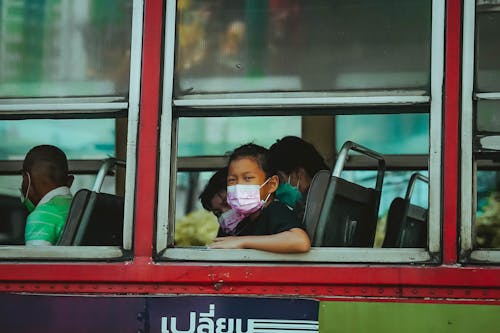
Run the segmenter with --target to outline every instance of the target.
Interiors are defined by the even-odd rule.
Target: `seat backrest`
[[[313,178],[306,203],[306,209],[303,220],[312,242],[313,246],[344,247],[372,247],[374,242],[380,200],[385,168],[385,161],[382,155],[367,148],[350,141],[343,144],[331,174],[322,173],[317,175],[316,179]],[[369,188],[350,182],[340,177],[344,168],[350,149],[377,161],[377,174],[374,188]]]
[[[428,213],[427,209],[411,204],[407,200],[398,197],[393,200],[389,209],[387,220],[385,237],[382,247],[389,248],[413,248],[417,247],[422,248],[426,247],[427,243]]]
[[[410,203],[399,239],[399,241],[397,244],[398,247],[418,247],[423,248],[427,247],[428,223],[428,210]]]
[[[83,189],[76,193],[72,202],[65,227],[58,243],[58,245],[118,246],[122,246],[123,228],[124,201],[123,198],[118,196],[104,193],[99,193]]]
[[[318,221],[326,191],[330,178],[330,170],[321,170],[316,173],[311,181],[308,191],[303,219],[303,224],[306,228],[306,230],[311,240],[313,240],[315,237]]]
[[[378,204],[380,200],[380,191],[362,186],[337,177],[331,177],[329,185],[326,192],[325,199],[318,223],[317,230],[313,242],[314,246],[339,247],[372,247],[374,243],[375,232],[378,216]]]
[[[0,195],[0,245],[20,245],[24,244],[24,233],[26,220],[28,213],[26,209],[20,201],[19,198],[7,195]]]
[[[405,198],[396,197],[389,208],[386,225],[386,231],[384,241],[382,247],[389,248],[423,248],[427,246],[428,224],[428,210],[422,207],[410,203],[414,183],[418,179],[428,183],[428,179],[420,174],[416,173],[410,179],[407,191]]]

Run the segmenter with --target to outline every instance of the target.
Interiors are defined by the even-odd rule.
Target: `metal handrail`
[[[342,172],[344,168],[346,162],[348,158],[348,154],[349,150],[355,151],[372,158],[378,161],[377,178],[375,189],[378,191],[382,190],[384,171],[385,173],[385,161],[384,156],[370,149],[358,144],[351,141],[346,141],[343,145],[340,151],[335,164],[332,174],[335,177],[340,178]]]
[[[93,192],[100,193],[104,180],[104,179],[111,169],[115,166],[126,167],[126,163],[125,161],[114,158],[109,158],[105,160],[104,161],[99,170],[92,190]]]
[[[409,203],[416,181],[419,180],[420,180],[429,184],[429,179],[421,174],[419,173],[413,173],[410,178],[405,196],[405,201],[406,199]]]

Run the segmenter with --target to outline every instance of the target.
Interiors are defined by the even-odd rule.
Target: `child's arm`
[[[248,236],[217,237],[209,247],[216,249],[232,249],[236,248],[242,249],[247,248],[279,253],[300,253],[309,251],[310,247],[310,240],[306,232],[299,228],[292,228],[292,229],[275,234],[270,235]]]

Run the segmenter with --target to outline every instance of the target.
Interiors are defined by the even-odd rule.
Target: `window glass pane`
[[[274,143],[277,139],[287,135],[301,136],[301,117],[236,117],[232,118],[224,117],[198,118],[179,118],[179,133],[178,156],[222,155],[233,150],[243,144],[251,142],[267,147]]]
[[[389,115],[349,115],[336,117],[336,135],[337,149],[340,149],[343,143],[348,140],[355,142],[383,154],[427,154],[429,147],[429,116],[426,114],[393,114]]]
[[[476,222],[476,245],[480,248],[500,248],[500,171],[477,171],[477,199]]]
[[[105,158],[109,156],[115,156],[115,119],[91,119],[89,120],[32,120],[0,121],[0,160],[22,160],[27,152],[34,146],[42,144],[51,144],[57,146],[63,150],[69,159],[98,159]]]
[[[496,92],[500,91],[500,43],[498,43],[498,33],[500,30],[500,10],[498,5],[490,4],[484,4],[477,7],[476,26],[477,37],[476,38],[476,64],[477,68],[476,89],[477,92]]]
[[[290,91],[332,91],[358,89],[429,89],[431,18],[431,1],[333,1],[327,0],[305,1],[294,0],[276,1],[193,0],[178,2],[178,9],[176,57],[176,96],[202,93],[231,92]]]
[[[0,1],[0,97],[34,97],[123,95],[128,95],[131,32],[132,0],[81,0],[77,1],[59,0],[39,0],[35,1]]]
[[[476,129],[479,133],[483,132],[496,133],[500,133],[500,101],[496,100],[491,100],[487,101],[485,100],[481,100],[477,102],[476,121]]]

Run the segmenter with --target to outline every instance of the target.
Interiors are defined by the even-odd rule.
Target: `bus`
[[[500,27],[500,0],[312,0],[80,0],[0,0],[0,313],[0,332],[328,332],[498,332],[500,309],[500,113],[500,46],[496,34]],[[335,241],[328,243],[314,238],[308,253],[281,254],[249,249],[212,249],[207,246],[218,232],[217,218],[202,208],[197,197],[213,173],[226,165],[229,151],[250,141],[265,147],[288,135],[301,137],[316,147],[332,170],[326,177],[326,194],[309,200],[320,205],[320,223],[340,220],[329,215],[348,207],[335,201],[338,179],[378,192],[370,228],[360,234],[366,242]],[[41,143],[59,146],[68,156],[74,198],[65,230],[56,246],[24,246],[24,225],[27,213],[18,199],[23,159],[28,149]],[[377,160],[365,155],[365,151],[376,152]]]

